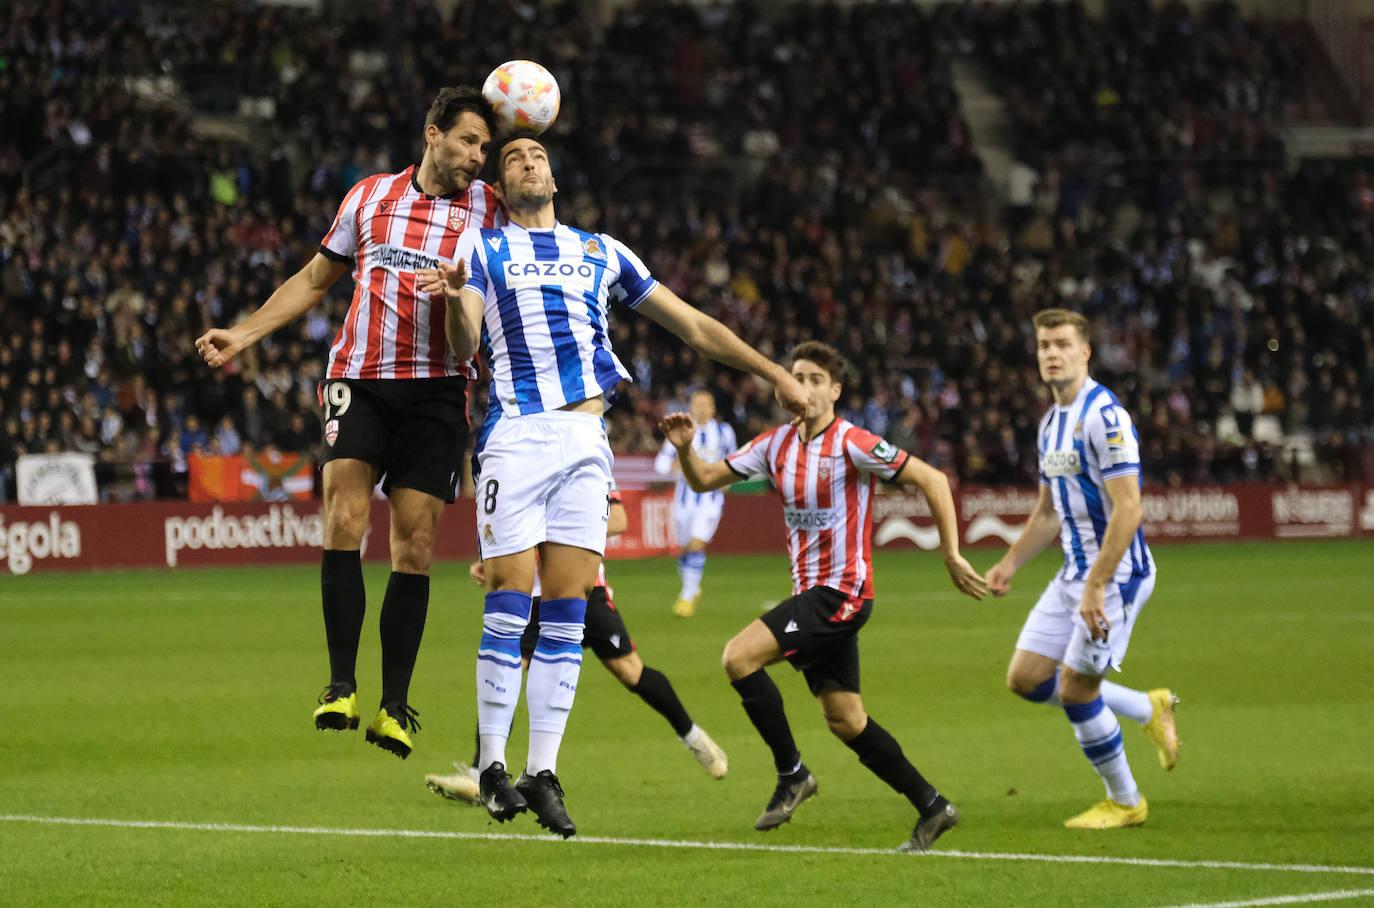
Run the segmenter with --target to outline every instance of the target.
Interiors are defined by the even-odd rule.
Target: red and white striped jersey
[[[872,530],[871,501],[876,480],[895,478],[907,461],[907,453],[881,438],[839,417],[813,439],[803,443],[797,426],[784,425],[762,434],[724,460],[739,475],[766,475],[782,498],[795,595],[818,585],[829,587],[857,601],[873,598],[871,543]]]
[[[346,194],[331,228],[321,242],[320,252],[335,261],[354,261],[355,290],[351,306],[331,348],[327,370],[328,378],[397,379],[455,376],[478,377],[472,360],[460,364],[450,355],[444,329],[446,302],[442,294],[431,297],[416,294],[416,270],[451,261],[460,234],[469,226],[493,227],[506,224],[506,216],[491,186],[475,179],[466,191],[445,197],[428,196],[419,189],[413,165],[400,173],[371,175],[358,183]]]

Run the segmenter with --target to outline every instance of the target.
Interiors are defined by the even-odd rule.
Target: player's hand
[[[234,358],[243,348],[244,344],[233,329],[213,328],[198,338],[195,342],[196,349],[210,367],[219,368]]]
[[[801,384],[789,374],[778,379],[774,386],[775,397],[781,405],[800,418],[805,418],[812,415],[809,400]]]
[[[474,561],[469,568],[469,573],[470,577],[475,584],[479,586],[485,586],[486,580],[483,561]]]
[[[945,566],[956,587],[960,592],[977,600],[981,600],[988,594],[989,588],[988,581],[978,574],[966,559],[957,554],[945,558]]]
[[[677,449],[691,444],[696,432],[696,426],[690,414],[684,413],[674,413],[666,416],[661,420],[658,426],[669,442]]]
[[[436,269],[420,269],[416,272],[418,288],[421,292],[430,295],[443,294],[448,300],[456,300],[468,278],[468,271],[465,259],[459,259],[455,264],[440,262]]]
[[[1111,624],[1105,613],[1105,591],[1104,587],[1086,583],[1079,608],[1079,614],[1085,623],[1091,636],[1094,641],[1106,642]]]
[[[1004,560],[999,562],[989,569],[986,575],[986,579],[989,590],[994,597],[1003,597],[1011,590],[1010,581],[1015,571]]]

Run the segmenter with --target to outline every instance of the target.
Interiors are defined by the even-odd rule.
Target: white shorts
[[[480,470],[475,490],[477,533],[483,559],[521,552],[545,542],[569,545],[604,554],[613,460],[601,417],[580,412],[552,411],[499,420],[478,456]]]
[[[1056,576],[1029,614],[1016,643],[1016,648],[1040,654],[1060,662],[1080,674],[1102,677],[1111,667],[1120,670],[1135,622],[1153,590],[1157,575],[1153,573],[1125,585],[1108,583],[1103,606],[1110,625],[1106,642],[1094,641],[1078,611],[1084,586],[1083,581],[1068,581]]]
[[[698,539],[708,543],[712,540],[717,529],[723,512],[723,496],[711,493],[695,493],[688,491],[686,504],[674,497],[673,516],[678,546],[685,546],[693,539]]]

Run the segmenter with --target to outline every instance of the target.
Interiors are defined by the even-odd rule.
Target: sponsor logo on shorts
[[[619,634],[614,634],[609,637],[609,640],[613,647],[620,648],[621,638]]]
[[[325,425],[324,434],[325,440],[329,446],[333,446],[336,442],[339,431],[339,424],[337,419],[329,419]]]
[[[496,540],[491,523],[484,524],[483,533],[483,541],[485,545],[492,546],[496,544]]]
[[[799,631],[799,627],[795,620],[789,620],[784,629],[785,634]]]

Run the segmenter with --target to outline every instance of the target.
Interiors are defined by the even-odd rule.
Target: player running
[[[792,350],[792,374],[807,390],[811,416],[762,434],[722,461],[707,464],[693,451],[694,424],[687,414],[668,415],[659,426],[676,450],[685,479],[694,491],[715,490],[751,475],[762,474],[775,486],[782,501],[793,579],[793,595],[737,634],[725,647],[723,664],[748,716],[772,752],[779,782],[754,828],[768,831],[788,821],[798,806],[819,788],[796,747],[777,687],[765,668],[785,659],[803,673],[832,733],[854,751],[863,765],[910,801],[920,816],[902,851],[926,851],[941,834],[958,823],[958,810],[911,764],[894,738],[866,713],[860,694],[858,634],[872,612],[871,507],[874,485],[880,479],[920,488],[928,500],[938,528],[945,565],[957,589],[978,600],[987,593],[986,583],[959,553],[955,509],[947,478],[925,462],[835,415],[834,405],[841,392],[846,361],[833,347],[810,340]]]
[[[1130,417],[1113,393],[1089,377],[1088,321],[1080,313],[1050,308],[1034,315],[1040,373],[1051,389],[1055,402],[1040,422],[1039,433],[1040,488],[1038,502],[1020,537],[987,575],[991,593],[1000,597],[1010,590],[1010,579],[1023,564],[1059,537],[1065,555],[1064,565],[1028,615],[1007,670],[1007,687],[1030,702],[1062,705],[1085,756],[1105,784],[1107,799],[1064,822],[1069,828],[1102,829],[1136,826],[1146,821],[1149,806],[1138,789],[1126,757],[1118,715],[1140,723],[1157,748],[1163,769],[1172,770],[1179,759],[1179,742],[1173,714],[1177,698],[1165,687],[1146,693],[1103,680],[1110,668],[1120,670],[1135,623],[1155,586],[1157,569],[1141,528],[1140,461],[1138,437]]]

